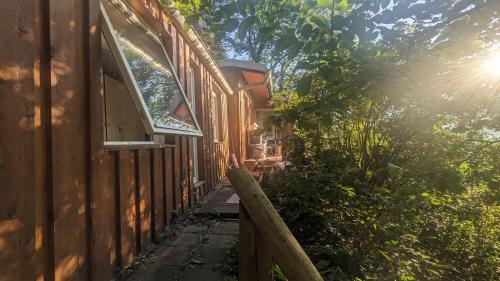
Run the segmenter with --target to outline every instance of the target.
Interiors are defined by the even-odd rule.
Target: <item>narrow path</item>
[[[160,241],[156,243],[147,257],[136,265],[136,269],[123,280],[131,281],[222,281],[226,278],[219,268],[219,264],[226,252],[238,238],[239,223],[238,218],[238,201],[234,199],[232,188],[226,184],[209,193],[199,208],[195,209],[192,214],[174,226],[170,227],[170,232]]]

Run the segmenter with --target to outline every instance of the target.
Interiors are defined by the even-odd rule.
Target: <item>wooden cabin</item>
[[[274,126],[265,126],[265,122],[273,110],[270,102],[272,94],[272,72],[262,64],[231,59],[217,61],[223,71],[233,89],[234,94],[228,97],[228,107],[230,134],[232,141],[230,147],[231,153],[235,153],[240,163],[250,162],[267,157],[279,156],[280,152],[279,142],[280,137]]]
[[[170,224],[173,216],[187,210],[224,176],[229,154],[228,102],[233,90],[204,45],[194,31],[184,29],[184,20],[170,3],[165,10],[151,0],[20,0],[0,2],[2,21],[0,25],[0,221],[0,281],[33,280],[110,280],[118,270],[130,264],[134,257],[146,251],[165,226]]]

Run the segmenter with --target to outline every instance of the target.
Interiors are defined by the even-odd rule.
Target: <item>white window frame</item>
[[[155,123],[146,104],[127,60],[115,34],[110,20],[103,3],[100,4],[101,14],[103,19],[102,30],[104,36],[110,48],[119,70],[134,104],[136,107],[145,129],[148,134],[174,134],[198,136],[203,136],[195,116],[192,111],[183,88],[176,74],[175,70],[161,41],[158,35],[154,33],[155,36],[150,36],[160,44],[173,76],[178,86],[181,95],[187,107],[196,129],[195,131],[180,129],[163,128],[155,126]],[[144,22],[136,12],[123,1],[120,1],[141,21],[141,25],[147,30],[151,30]]]

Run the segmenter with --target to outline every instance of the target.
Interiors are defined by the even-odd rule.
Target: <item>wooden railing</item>
[[[234,168],[228,172],[227,176],[240,199],[240,258],[239,281],[272,281],[274,264],[276,262],[289,281],[318,281],[323,279],[307,255],[288,228],[259,185],[250,173],[245,168]]]

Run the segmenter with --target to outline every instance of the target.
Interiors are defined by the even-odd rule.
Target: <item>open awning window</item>
[[[192,111],[188,105],[187,100],[176,74],[158,35],[125,3],[117,0],[106,0],[102,2],[101,10],[104,20],[103,33],[107,42],[116,61],[121,74],[147,131],[151,134],[168,133],[201,136],[201,131]]]

